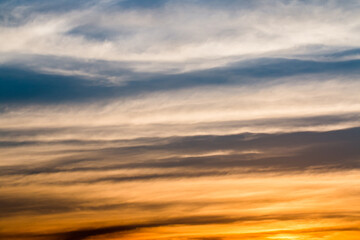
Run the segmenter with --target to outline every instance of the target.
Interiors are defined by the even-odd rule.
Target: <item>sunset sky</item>
[[[360,0],[159,0],[0,0],[0,239],[11,240],[360,240]]]

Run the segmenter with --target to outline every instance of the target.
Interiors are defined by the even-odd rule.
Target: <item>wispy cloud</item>
[[[191,68],[199,68],[209,60],[235,56],[256,55],[275,56],[272,52],[285,51],[286,55],[297,53],[312,52],[316,49],[294,51],[290,49],[312,45],[321,45],[329,48],[342,49],[357,47],[359,23],[357,2],[342,3],[330,0],[324,4],[305,2],[274,1],[270,2],[256,1],[252,4],[233,1],[226,8],[217,2],[196,2],[162,1],[162,4],[154,4],[154,8],[142,8],[143,2],[134,3],[135,8],[124,8],[123,1],[103,1],[84,4],[69,11],[40,1],[31,6],[26,3],[22,6],[3,3],[8,9],[2,13],[1,44],[1,53],[20,53],[74,57],[75,58],[131,62],[136,69],[142,66],[136,62],[148,62],[147,70],[156,69],[151,62],[160,62],[157,68],[161,70],[173,66],[179,69],[185,69],[184,61],[194,61],[201,59]],[[220,60],[216,63],[209,62],[210,66],[221,65],[230,60]],[[40,11],[44,5],[55,11]],[[63,8],[67,10],[66,2]]]
[[[18,240],[58,240],[123,239],[146,240],[160,239],[185,240],[283,239],[354,240],[359,238],[359,212],[360,106],[359,83],[360,51],[360,5],[358,1],[227,0],[156,0],[46,1],[0,0],[0,151],[0,238]]]

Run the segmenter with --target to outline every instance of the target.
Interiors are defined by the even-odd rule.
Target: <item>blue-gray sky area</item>
[[[16,240],[118,240],[123,239],[146,240],[208,240],[261,239],[358,240],[360,236],[360,176],[360,1],[316,0],[106,0],[54,1],[0,0],[0,182],[0,238]]]

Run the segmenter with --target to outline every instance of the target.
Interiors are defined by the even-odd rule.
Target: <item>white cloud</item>
[[[295,131],[304,130],[330,130],[357,126],[360,121],[329,122],[324,119],[322,125],[307,123],[295,125],[282,121],[277,124],[273,121],[265,119],[292,119],[333,115],[360,114],[359,82],[340,79],[321,81],[312,80],[300,81],[293,79],[287,79],[281,82],[258,85],[238,87],[233,86],[225,87],[206,87],[162,92],[114,100],[110,102],[101,102],[94,104],[43,106],[33,106],[9,111],[1,115],[0,124],[3,128],[22,128],[27,129],[69,127],[74,129],[62,136],[58,132],[56,137],[65,138],[79,137],[85,134],[87,138],[125,139],[129,138],[182,135],[211,134],[226,134],[250,131],[251,132]],[[85,131],[79,135],[73,132],[78,128],[96,128],[90,133]],[[265,123],[259,125],[251,122],[264,119]],[[227,126],[221,125],[228,121]],[[238,125],[235,121],[239,121]]]
[[[184,69],[205,68],[228,63],[232,57],[251,56],[277,56],[280,50],[282,55],[291,55],[294,48],[299,52],[299,47],[311,45],[322,45],[341,49],[346,48],[359,47],[360,37],[360,19],[359,8],[341,8],[336,4],[329,4],[320,5],[298,2],[266,4],[259,5],[255,8],[215,8],[210,6],[174,2],[160,8],[150,9],[119,9],[113,10],[104,7],[104,3],[84,9],[79,9],[63,13],[37,13],[28,18],[23,25],[15,26],[4,25],[0,27],[0,52],[9,54],[33,54],[63,56],[75,58],[131,62],[135,68],[142,70],[167,70],[171,68]],[[104,34],[109,34],[109,39],[96,40],[77,34],[67,34],[74,29],[81,31],[81,26],[87,26],[92,31],[98,30]],[[194,66],[188,66],[186,62],[191,62]],[[302,48],[303,52],[308,48]]]

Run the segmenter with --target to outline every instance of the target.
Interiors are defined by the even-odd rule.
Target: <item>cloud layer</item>
[[[145,1],[141,0],[61,1],[6,1],[0,1],[0,182],[0,238],[18,240],[102,240],[123,239],[146,240],[203,240],[266,239],[359,240],[359,210],[360,108],[359,82],[360,52],[360,6],[358,1],[309,1],[273,0],[269,1],[171,0]]]

